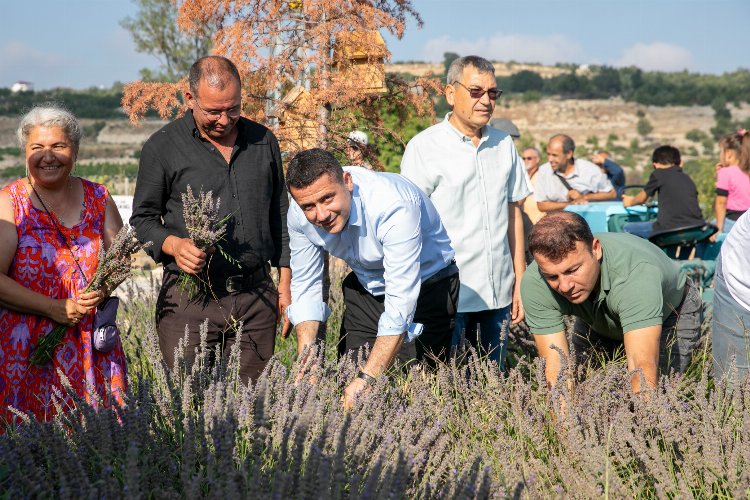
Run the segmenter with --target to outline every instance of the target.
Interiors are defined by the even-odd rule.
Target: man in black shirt
[[[161,350],[168,365],[172,366],[178,341],[188,330],[187,360],[194,358],[194,349],[200,342],[199,326],[207,319],[209,348],[219,344],[226,349],[239,340],[241,349],[241,375],[243,379],[258,377],[273,353],[276,324],[291,301],[288,236],[286,222],[288,205],[279,147],[276,137],[262,125],[241,117],[241,81],[235,65],[224,57],[208,56],[198,60],[189,71],[189,90],[185,94],[189,112],[158,131],[145,143],[141,154],[131,222],[141,241],[154,241],[148,251],[155,260],[164,264],[164,278],[156,308],[156,321]],[[181,196],[189,185],[195,194],[209,191],[220,200],[220,215],[228,217],[227,230],[220,246],[236,263],[209,249],[205,252],[195,246],[186,229]],[[177,284],[180,272],[196,275],[205,269],[206,286],[193,298]],[[278,293],[269,275],[269,264],[279,268],[280,283]]]
[[[682,162],[680,153],[678,149],[668,145],[655,148],[652,157],[654,169],[647,184],[641,192],[634,196],[623,195],[623,206],[627,207],[644,203],[658,192],[659,209],[656,222],[633,222],[623,225],[623,231],[648,239],[655,232],[695,225],[705,224],[699,205],[697,189],[692,179],[681,169]]]

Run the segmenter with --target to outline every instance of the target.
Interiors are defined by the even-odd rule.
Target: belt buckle
[[[240,278],[240,279],[243,277],[239,276],[228,276],[225,283],[225,288],[228,293],[232,293],[241,291],[241,288],[237,287],[235,287],[235,279]]]

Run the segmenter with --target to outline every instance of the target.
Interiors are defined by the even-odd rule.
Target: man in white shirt
[[[575,144],[572,138],[562,133],[551,137],[547,147],[548,162],[540,166],[534,188],[538,209],[543,212],[561,210],[572,204],[584,204],[590,201],[599,201],[614,200],[616,196],[616,191],[607,177],[598,166],[588,161],[574,157]]]
[[[501,91],[497,88],[493,64],[477,55],[457,58],[448,69],[445,96],[452,110],[443,121],[418,134],[407,145],[401,164],[401,173],[420,187],[430,198],[440,214],[456,251],[456,261],[460,270],[461,286],[453,340],[455,346],[460,342],[462,333],[478,349],[502,366],[504,358],[509,321],[520,322],[524,316],[520,298],[520,281],[525,268],[523,227],[519,203],[531,193],[528,178],[511,136],[488,125]]]
[[[288,164],[287,185],[293,199],[288,214],[292,277],[291,287],[292,303],[287,309],[288,318],[296,327],[299,354],[315,340],[320,324],[326,320],[330,312],[322,297],[324,251],[343,260],[353,269],[342,284],[346,310],[342,321],[347,351],[356,350],[369,343],[371,351],[366,363],[344,392],[344,406],[351,406],[353,399],[389,367],[397,355],[404,361],[438,358],[445,361],[450,352],[459,285],[459,276],[449,238],[433,204],[416,186],[398,174],[373,172],[361,167],[341,167],[333,155],[321,149],[311,149],[297,154]],[[405,352],[399,353],[405,340],[409,345]]]

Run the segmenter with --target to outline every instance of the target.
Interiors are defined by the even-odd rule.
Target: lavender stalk
[[[102,289],[109,291],[116,289],[124,280],[131,276],[132,272],[131,263],[133,254],[151,245],[151,241],[143,245],[135,238],[135,230],[129,226],[123,226],[117,234],[106,253],[100,248],[97,268],[93,277],[81,293]],[[30,363],[37,366],[45,365],[52,359],[55,349],[60,343],[67,329],[65,325],[58,324],[51,332],[42,338],[30,358]]]
[[[205,192],[201,189],[196,198],[190,185],[188,185],[186,191],[181,195],[183,206],[183,214],[188,235],[195,246],[204,252],[211,247],[216,248],[222,256],[229,262],[240,268],[240,263],[229,255],[220,245],[227,231],[227,223],[231,215],[220,218],[220,197],[214,199],[212,191]],[[198,292],[205,289],[208,283],[205,269],[197,275],[181,272],[179,277],[178,284],[182,289],[187,291],[190,298],[194,297]]]

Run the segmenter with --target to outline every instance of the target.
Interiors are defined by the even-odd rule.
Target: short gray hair
[[[474,67],[481,73],[491,73],[494,77],[495,73],[495,69],[493,64],[489,61],[479,56],[470,55],[457,58],[451,64],[448,69],[446,79],[446,84],[451,84],[457,81],[460,82],[465,67],[470,66]]]
[[[34,128],[42,126],[47,127],[59,127],[64,131],[68,139],[72,142],[73,150],[77,153],[79,149],[80,143],[82,136],[82,129],[78,119],[68,110],[61,105],[56,103],[46,103],[34,107],[22,117],[17,132],[17,139],[21,148],[25,148],[29,135]]]
[[[541,158],[541,154],[539,150],[535,147],[526,147],[528,148],[524,148],[522,152],[531,151],[533,151],[537,158]]]

